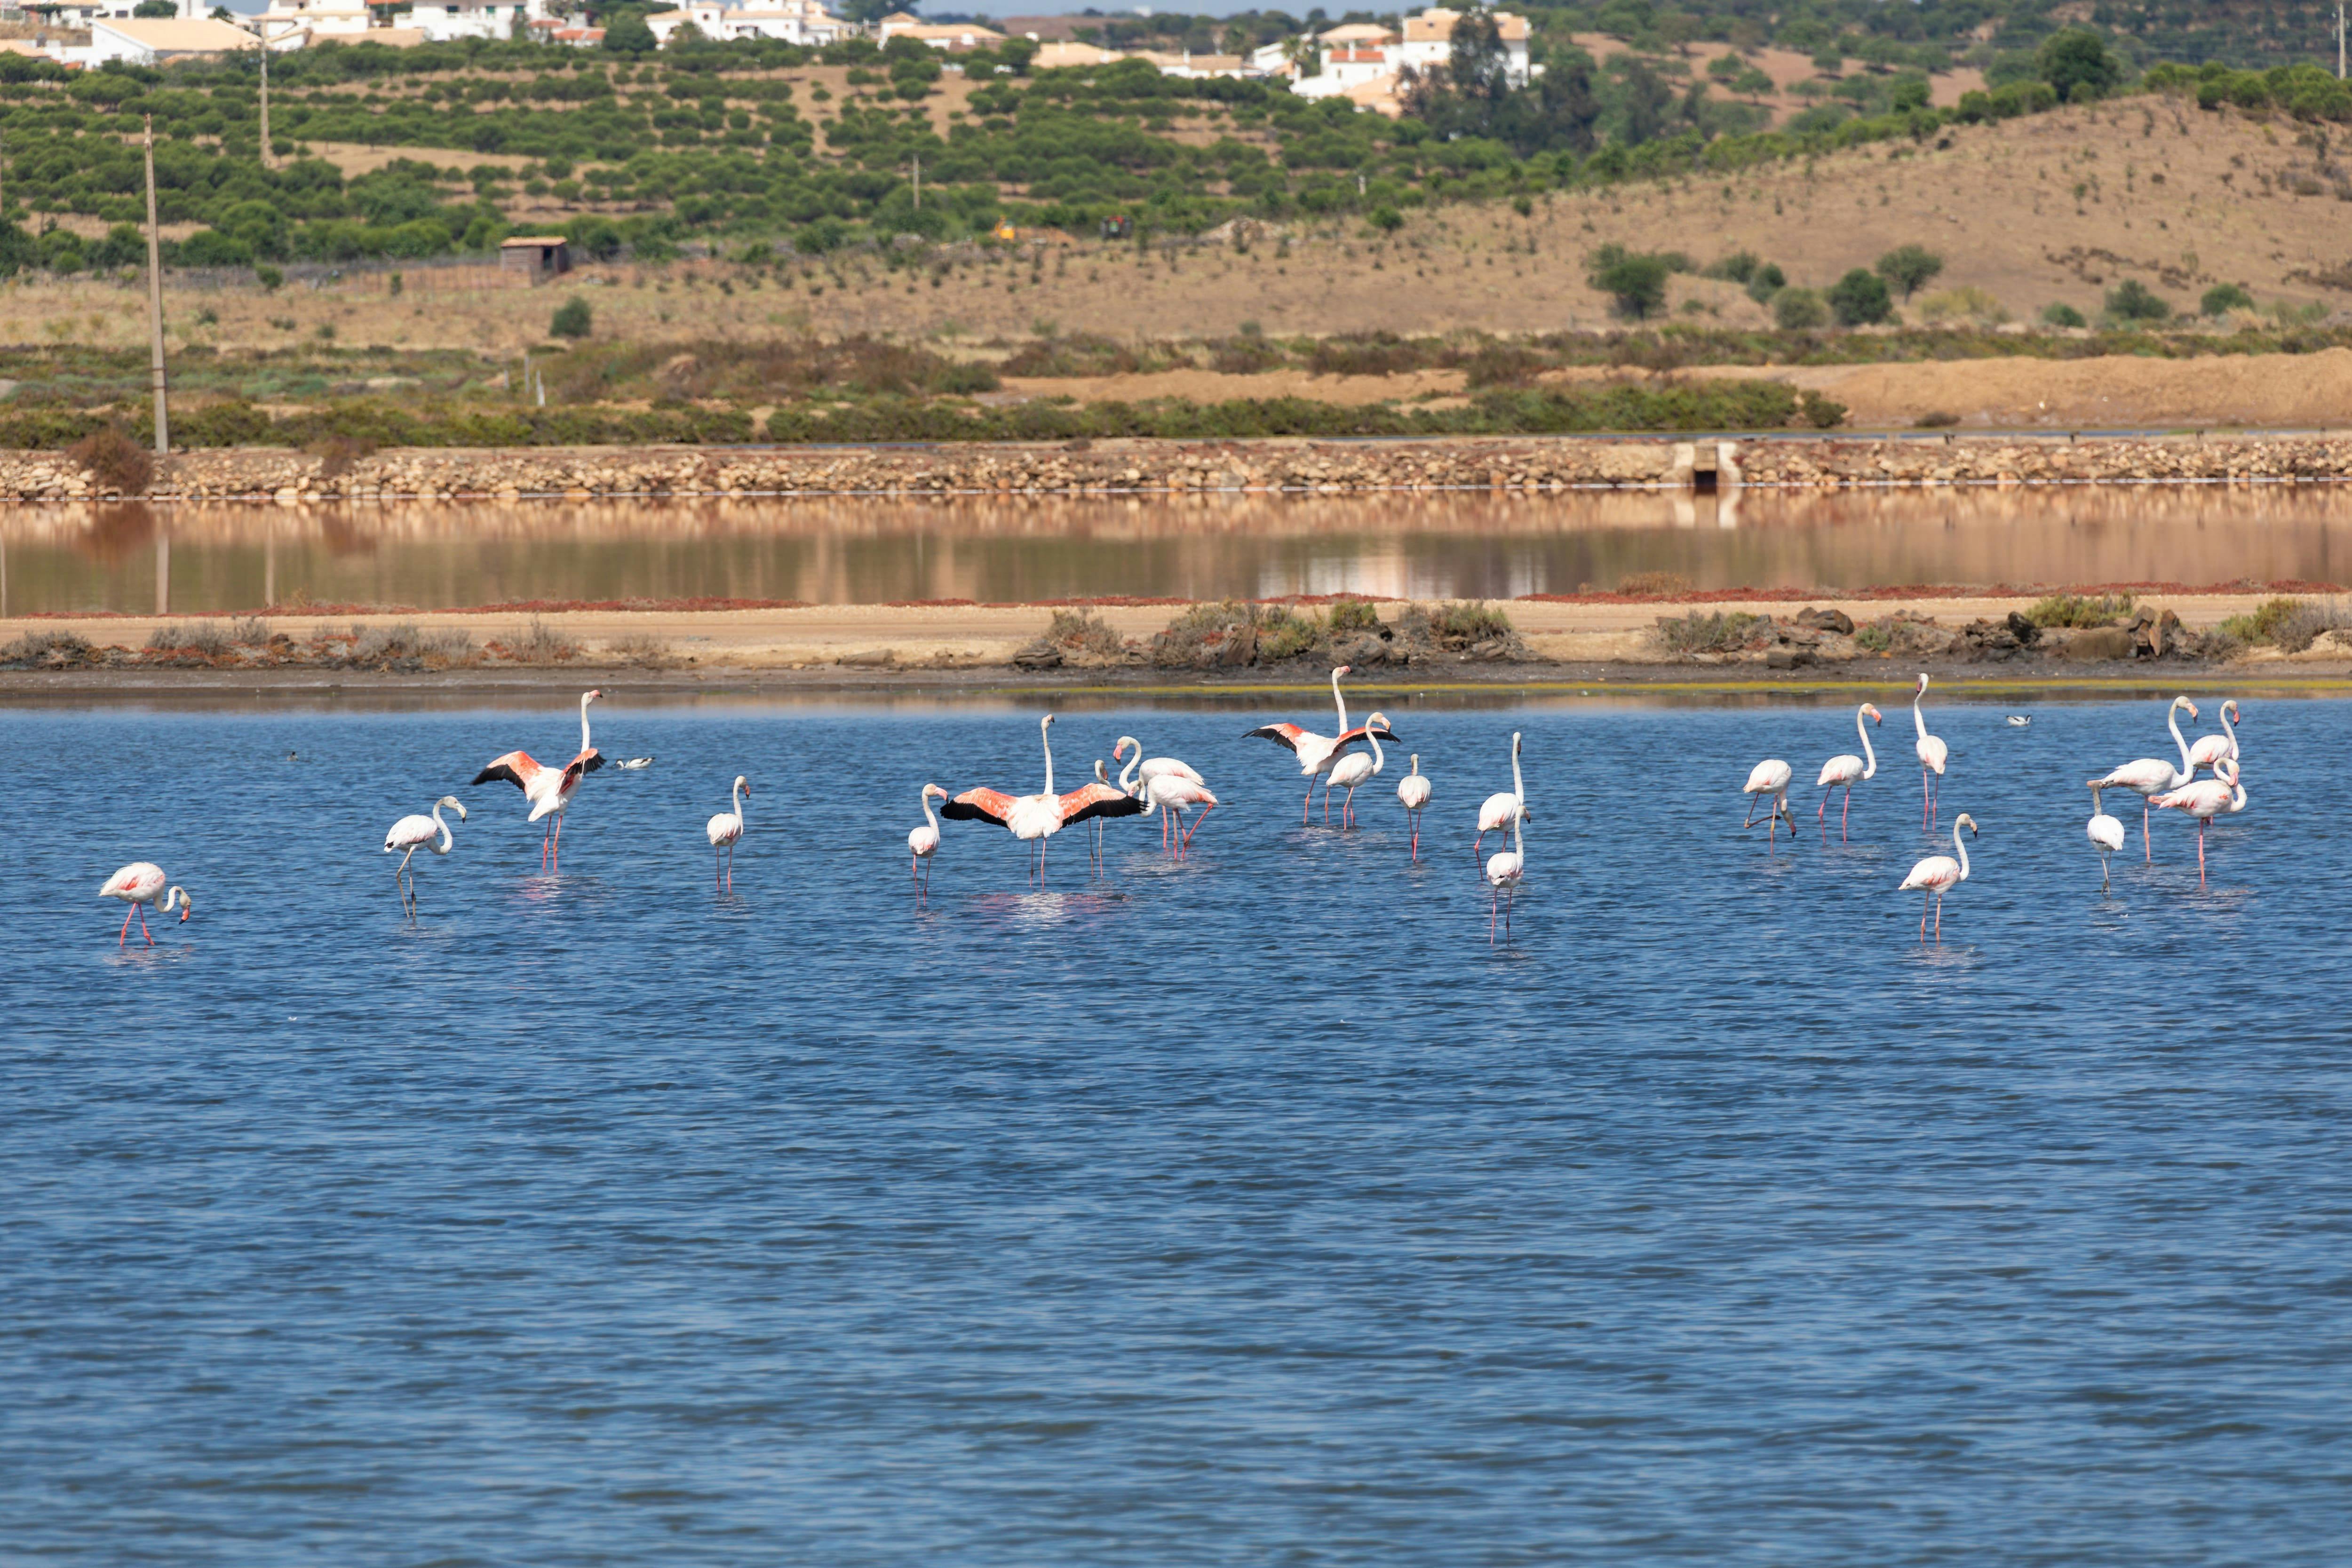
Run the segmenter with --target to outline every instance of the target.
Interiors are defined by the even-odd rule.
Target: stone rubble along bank
[[[1339,442],[1289,439],[1209,442],[1141,440],[866,448],[445,448],[386,450],[353,459],[263,448],[201,450],[161,458],[145,496],[161,500],[366,500],[649,495],[1045,494],[1247,490],[1327,493],[1446,489],[1544,490],[1587,487],[1685,489],[1712,474],[1722,489],[1740,485],[1830,489],[1864,485],[2327,481],[2352,475],[2352,436],[2187,436],[2143,438],[2007,437],[1790,439],[1703,442],[1539,437]],[[0,451],[0,500],[84,499],[114,495],[62,452]]]

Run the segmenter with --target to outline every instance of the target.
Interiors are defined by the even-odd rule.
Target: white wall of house
[[[430,41],[444,42],[473,37],[503,40],[512,36],[518,17],[526,21],[547,18],[548,13],[542,0],[417,0],[412,11],[398,19],[402,25],[421,30]]]

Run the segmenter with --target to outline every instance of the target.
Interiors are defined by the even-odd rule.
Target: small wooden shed
[[[567,240],[562,236],[511,237],[501,243],[499,265],[502,270],[521,272],[535,277],[552,277],[571,270],[572,262]]]

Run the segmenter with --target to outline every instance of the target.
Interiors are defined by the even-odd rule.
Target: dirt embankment
[[[1930,439],[1757,438],[1696,444],[1653,438],[1514,437],[1337,442],[1293,439],[959,445],[906,448],[666,448],[399,449],[352,460],[274,449],[233,449],[177,455],[160,460],[144,494],[150,500],[376,500],[447,498],[898,494],[1100,494],[1225,490],[1314,493],[1466,489],[1538,491],[1579,487],[1684,489],[1703,484],[1799,487],[2241,480],[2331,481],[2352,474],[2352,435],[2076,438],[2006,436]],[[58,452],[0,452],[0,500],[53,500],[120,495],[74,460]]]
[[[461,687],[565,680],[601,670],[626,669],[677,686],[764,676],[803,683],[1003,678],[1076,684],[1247,685],[1305,679],[1344,659],[1370,677],[1422,685],[1532,683],[1643,671],[1696,679],[1873,679],[1888,669],[1928,668],[1977,678],[2127,680],[2227,673],[2252,679],[2340,677],[2352,669],[2352,628],[2323,631],[2292,655],[2268,646],[2239,649],[2215,633],[2225,618],[2251,615],[2267,594],[2166,595],[2100,628],[2022,630],[2030,598],[1974,594],[1677,600],[1609,595],[1507,602],[1448,626],[1449,607],[1357,600],[1344,617],[1311,605],[1244,607],[1136,602],[1094,605],[1075,616],[1051,606],[971,604],[696,609],[582,608],[530,614],[516,606],[404,614],[273,613],[247,617],[57,616],[0,623],[0,692],[41,692],[67,678],[194,679],[258,676],[329,684],[373,675]]]

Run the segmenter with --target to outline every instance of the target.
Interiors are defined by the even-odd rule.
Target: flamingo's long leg
[[[1302,826],[1308,825],[1313,792],[1313,775],[1310,774],[1305,795],[1302,801]]]
[[[1188,849],[1192,837],[1197,831],[1199,826],[1205,821],[1205,816],[1213,807],[1203,805],[1202,810],[1202,816],[1199,822],[1194,823],[1185,835],[1184,841]]]
[[[145,921],[143,911],[143,906],[134,905],[134,911],[138,914],[142,934],[146,939],[148,945],[154,945],[153,939]]]
[[[127,910],[121,931],[119,936],[119,947],[127,943],[127,933],[129,927],[138,911],[138,908],[134,903]]]
[[[1851,797],[1851,784],[1846,786],[1842,812],[1842,842],[1846,841],[1848,822],[1850,817]]]

